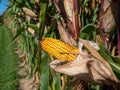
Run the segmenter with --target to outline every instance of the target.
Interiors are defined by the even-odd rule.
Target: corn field
[[[120,9],[119,4],[120,6],[120,0],[9,0],[10,2],[9,8],[5,11],[5,18],[10,18],[10,21],[5,21],[9,26],[14,36],[13,40],[17,45],[16,51],[20,51],[24,59],[25,65],[28,65],[29,77],[34,78],[34,83],[38,85],[37,89],[40,90],[120,90],[119,82],[120,76],[120,26],[119,28],[120,20],[120,12],[119,14]]]

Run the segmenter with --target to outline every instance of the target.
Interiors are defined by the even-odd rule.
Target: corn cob
[[[41,45],[42,49],[50,54],[56,58],[60,60],[66,60],[70,61],[76,59],[77,55],[78,57],[79,49],[73,46],[71,46],[68,44],[59,40],[52,38],[46,38],[41,41]]]

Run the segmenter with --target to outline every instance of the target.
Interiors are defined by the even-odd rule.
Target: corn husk
[[[66,74],[66,75],[75,76],[82,80],[87,82],[91,82],[95,84],[101,84],[114,85],[118,83],[118,81],[112,70],[110,66],[100,55],[97,51],[97,50],[92,47],[88,42],[89,41],[87,41],[80,39],[83,44],[83,46],[87,48],[89,50],[87,51],[81,51],[77,58],[73,61],[69,62],[59,61],[61,60],[56,60],[50,63],[50,65],[55,71]],[[87,52],[89,51],[90,53]]]

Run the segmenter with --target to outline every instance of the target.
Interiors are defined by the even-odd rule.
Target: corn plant
[[[117,39],[119,40],[119,33],[117,38],[116,31],[117,31],[116,27],[116,23],[119,22],[116,17],[117,13],[117,3],[113,1],[97,0],[20,0],[22,1],[16,0],[14,1],[10,0],[11,4],[9,8],[6,13],[9,12],[13,19],[10,24],[13,25],[14,29],[15,36],[13,40],[17,39],[19,45],[18,48],[22,50],[26,57],[25,61],[29,68],[29,75],[34,76],[36,83],[39,83],[39,88],[37,89],[44,90],[76,90],[78,89],[83,90],[87,89],[92,90],[90,89],[103,90],[106,85],[108,90],[112,89],[117,90],[119,81],[120,68],[120,64],[118,55],[119,49],[119,42],[112,43]],[[108,72],[105,77],[104,75],[100,77],[99,74],[93,70],[91,71],[93,78],[85,80],[87,79],[82,76],[80,78],[73,73],[71,73],[77,71],[77,70],[86,66],[86,62],[89,69],[91,65],[99,70],[97,71],[100,72],[101,67],[97,67],[98,63],[102,66],[102,65],[106,67],[101,71],[105,73],[107,69],[112,75],[110,78]],[[58,62],[58,68],[50,68],[49,63],[54,61],[56,58],[60,61],[64,60],[67,61],[59,64],[64,66],[60,67]],[[88,61],[83,63],[80,62],[78,63],[82,65],[77,68],[77,64],[73,64],[74,59],[76,62],[76,56],[80,61],[80,54],[83,59],[88,59],[90,52],[91,57]],[[87,41],[87,40],[95,42],[99,45],[99,50],[94,50]],[[82,50],[79,44],[81,44],[80,41],[81,41],[85,49],[87,53],[82,53]],[[70,73],[70,68],[66,69],[64,68],[68,66],[73,65],[72,67],[76,67]],[[51,66],[57,67],[56,63],[51,63]],[[100,79],[100,82],[94,79],[98,75],[97,79]],[[87,62],[91,62],[92,57],[94,64]],[[81,71],[76,73],[82,75]],[[89,72],[87,75],[91,77]],[[69,72],[65,71],[69,70]],[[119,31],[119,26],[118,29]]]

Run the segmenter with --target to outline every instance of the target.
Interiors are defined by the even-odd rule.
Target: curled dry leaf
[[[89,50],[91,54],[90,54],[86,51],[84,51],[80,52],[77,58],[73,61],[66,61],[56,60],[50,63],[50,65],[55,71],[66,74],[66,75],[75,76],[79,78],[84,81],[91,82],[95,84],[103,84],[112,85],[118,83],[118,81],[109,65],[97,52],[87,41],[81,39],[82,41],[84,46]]]
[[[28,28],[28,32],[29,32],[34,36],[35,31],[31,28],[29,26]]]
[[[35,25],[39,28],[40,27],[40,23],[39,22]]]
[[[25,14],[25,19],[29,22],[30,22],[31,18],[30,16],[26,15]]]
[[[60,0],[54,0],[55,6],[56,6],[56,10],[62,15],[62,18],[63,18],[67,28],[68,28],[68,30],[71,36],[75,39],[77,39],[79,35],[79,29],[80,31],[79,26],[79,22],[78,15],[79,17],[78,12],[79,8],[78,10],[78,5],[77,0],[62,0],[64,1]],[[62,21],[62,19],[60,20]]]
[[[40,0],[35,0],[36,3],[39,3]]]
[[[68,17],[71,22],[73,22],[73,0],[64,0],[64,5],[67,17]]]
[[[37,17],[37,16],[34,12],[29,9],[25,7],[22,8],[22,9],[25,14],[31,17]]]
[[[67,18],[71,21],[67,21],[70,22],[71,22],[73,27],[73,32],[72,33],[76,32],[75,33],[75,38],[78,38],[79,36],[78,32],[79,34],[79,22],[78,18],[79,14],[78,15],[79,9],[78,5],[79,7],[78,2],[78,0],[64,0],[64,6]],[[69,27],[71,26],[69,25],[68,25]]]
[[[63,41],[70,44],[71,45],[76,46],[76,42],[75,41],[71,36],[65,29],[63,25],[60,23],[58,23],[58,28],[60,35],[60,36],[62,40]]]
[[[29,27],[28,26],[27,31],[33,35],[33,37],[39,38],[38,34],[33,28]],[[38,23],[35,25],[39,28],[40,23]]]
[[[113,77],[113,75],[105,65],[100,61],[99,61],[96,59],[92,57],[91,58],[85,59],[83,59],[78,61],[74,60],[76,61],[66,63],[63,61],[59,62],[60,61],[58,60],[57,60],[58,63],[56,63],[56,61],[56,60],[52,62],[50,65],[55,71],[66,74],[66,75],[75,76],[79,77],[81,80],[88,82],[91,82],[95,84],[104,84],[102,83],[110,85],[116,83],[116,82]],[[61,63],[62,62],[62,65]]]
[[[102,4],[104,5],[102,6],[103,10],[101,10],[99,19],[101,24],[103,25],[101,25],[104,30],[104,32],[108,34],[111,34],[116,31],[114,31],[116,26],[116,25],[115,21],[117,16],[115,15],[117,15],[116,12],[117,8],[116,5],[117,7],[116,3],[109,4],[111,3],[106,0],[104,0]],[[108,17],[109,17],[109,18],[108,19]]]

